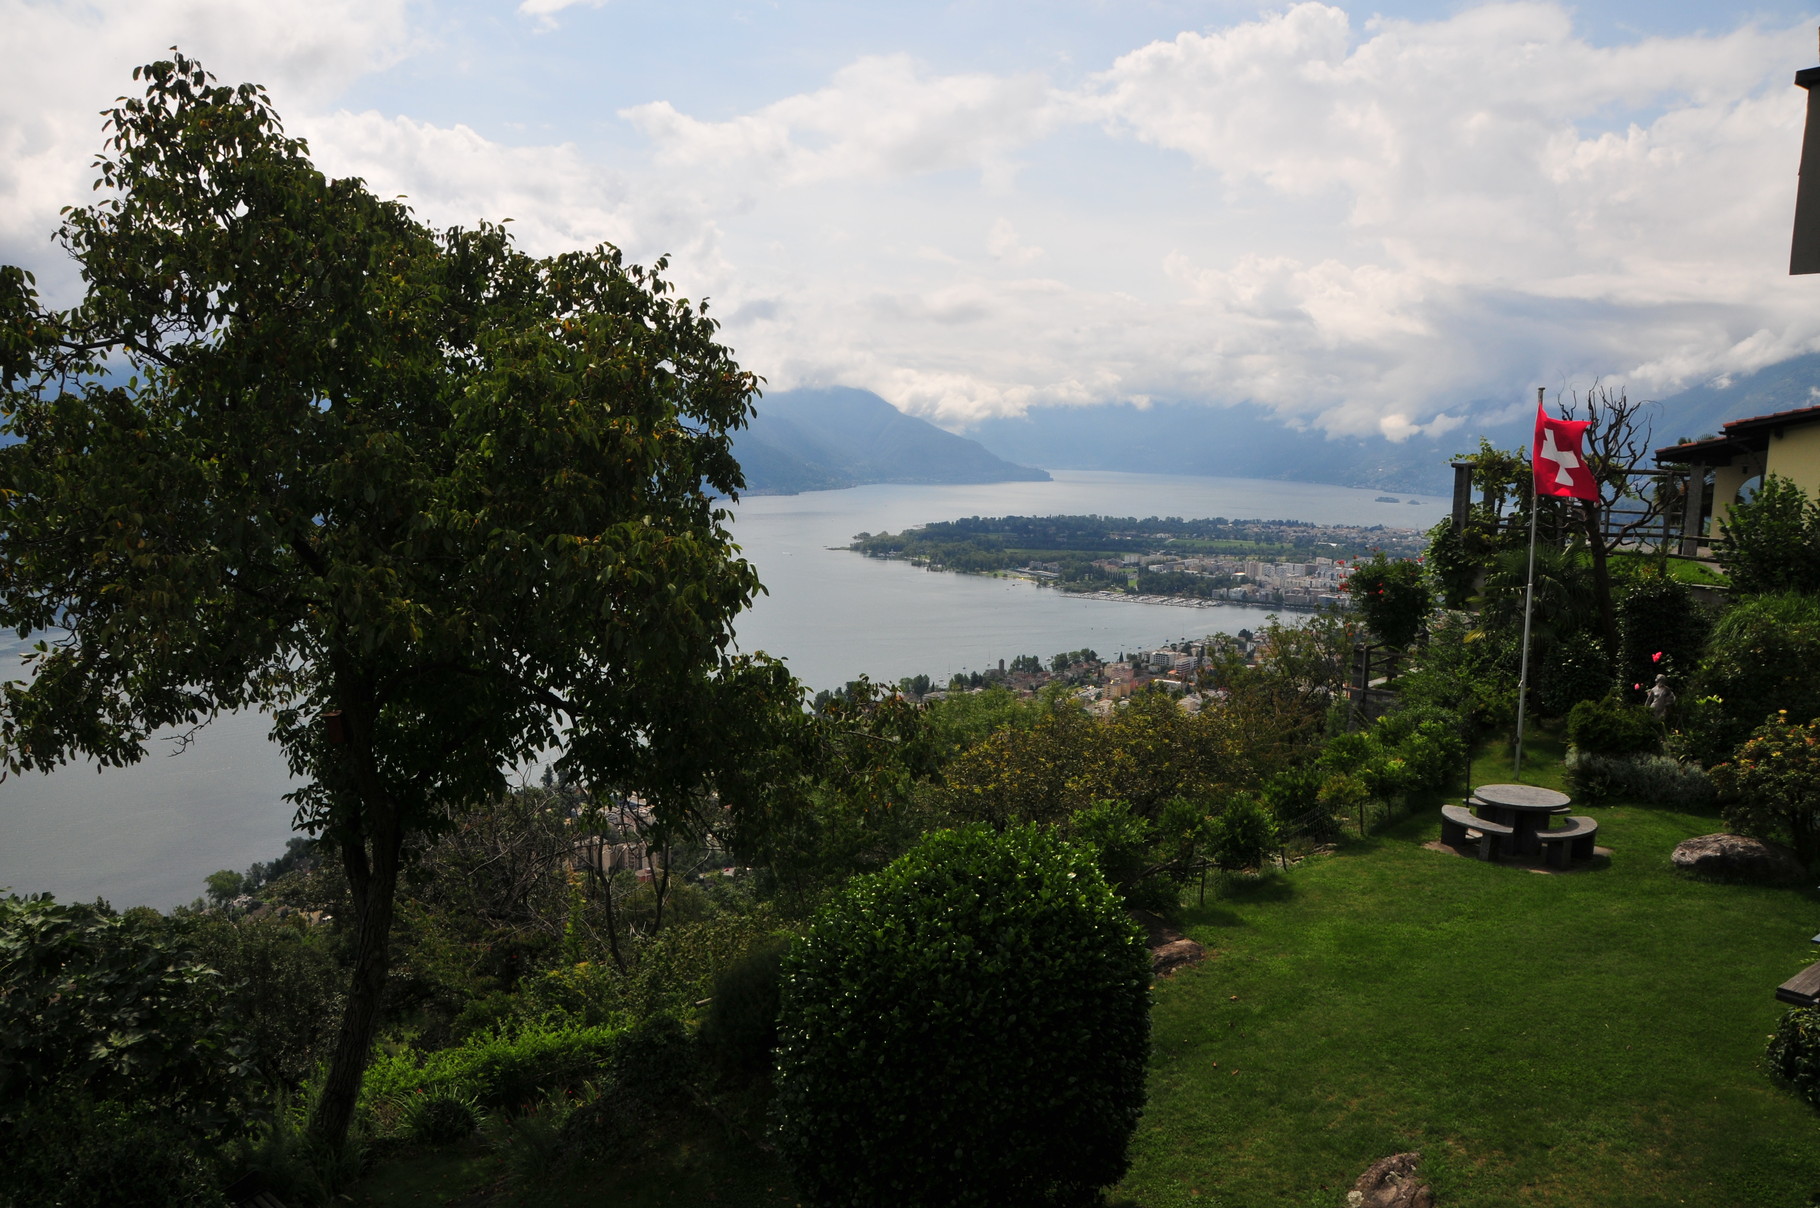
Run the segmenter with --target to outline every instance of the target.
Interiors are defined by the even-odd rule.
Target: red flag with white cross
[[[1597,483],[1582,454],[1583,433],[1592,421],[1572,421],[1549,418],[1539,402],[1532,452],[1532,462],[1535,490],[1538,496],[1568,497],[1596,502],[1599,498]]]

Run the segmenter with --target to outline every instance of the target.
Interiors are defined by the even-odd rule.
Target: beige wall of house
[[[1772,436],[1768,445],[1768,471],[1788,479],[1800,487],[1811,497],[1820,495],[1820,423],[1787,428],[1779,435]]]
[[[1710,537],[1716,538],[1722,533],[1721,525],[1727,517],[1731,506],[1736,503],[1739,488],[1762,472],[1763,458],[1754,454],[1749,457],[1729,464],[1715,467],[1712,515],[1707,531]]]

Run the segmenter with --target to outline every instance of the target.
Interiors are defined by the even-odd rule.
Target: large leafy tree
[[[627,265],[612,247],[533,260],[498,226],[435,233],[355,180],[325,179],[255,85],[223,86],[182,55],[140,69],[146,91],[110,110],[94,205],[67,210],[59,238],[80,266],[87,293],[70,311],[47,310],[24,271],[0,269],[0,405],[13,445],[0,450],[0,625],[42,635],[25,680],[4,684],[0,755],[6,770],[47,769],[84,754],[114,766],[139,760],[153,730],[197,727],[226,709],[263,708],[300,782],[298,823],[338,849],[352,891],[354,960],[345,1017],[312,1125],[329,1142],[343,1138],[379,1018],[396,881],[407,839],[502,787],[502,768],[555,746],[583,778],[643,792],[665,818],[685,818],[736,744],[746,696],[793,700],[795,688],[774,665],[745,665],[727,655],[730,620],[758,590],[713,501],[743,486],[728,435],[748,417],[756,383],[715,340],[716,325],[653,270]]]

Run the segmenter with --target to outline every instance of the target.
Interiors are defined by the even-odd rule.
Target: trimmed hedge
[[[1083,1203],[1126,1172],[1126,1145],[1142,1110],[1149,1039],[1148,951],[1088,854],[1033,826],[998,833],[976,826],[936,833],[879,874],[857,878],[823,909],[786,958],[776,1068],[779,1149],[805,1199],[813,1205],[1026,1205]]]
[[[1820,1108],[1820,1008],[1791,1008],[1782,1016],[1770,1038],[1766,1053],[1767,1064],[1773,1074],[1789,1083],[1809,1103]]]

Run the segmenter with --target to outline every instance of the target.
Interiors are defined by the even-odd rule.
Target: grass
[[[1614,567],[1627,566],[1638,570],[1665,560],[1671,578],[1693,586],[1725,586],[1728,582],[1727,577],[1711,564],[1677,556],[1661,559],[1657,555],[1619,552],[1612,555],[1611,560]]]
[[[1813,1111],[1761,1071],[1763,1043],[1780,1010],[1772,991],[1808,959],[1817,901],[1810,891],[1713,885],[1675,875],[1667,858],[1679,839],[1720,829],[1716,817],[1623,805],[1596,811],[1611,860],[1565,875],[1546,875],[1425,849],[1439,822],[1423,813],[1329,856],[1236,888],[1224,900],[1186,911],[1186,931],[1215,952],[1211,960],[1156,988],[1151,1096],[1120,1202],[1132,1205],[1335,1205],[1370,1162],[1398,1151],[1421,1150],[1439,1202],[1458,1208],[1482,1205],[1804,1204],[1820,1184],[1820,1126]]]

